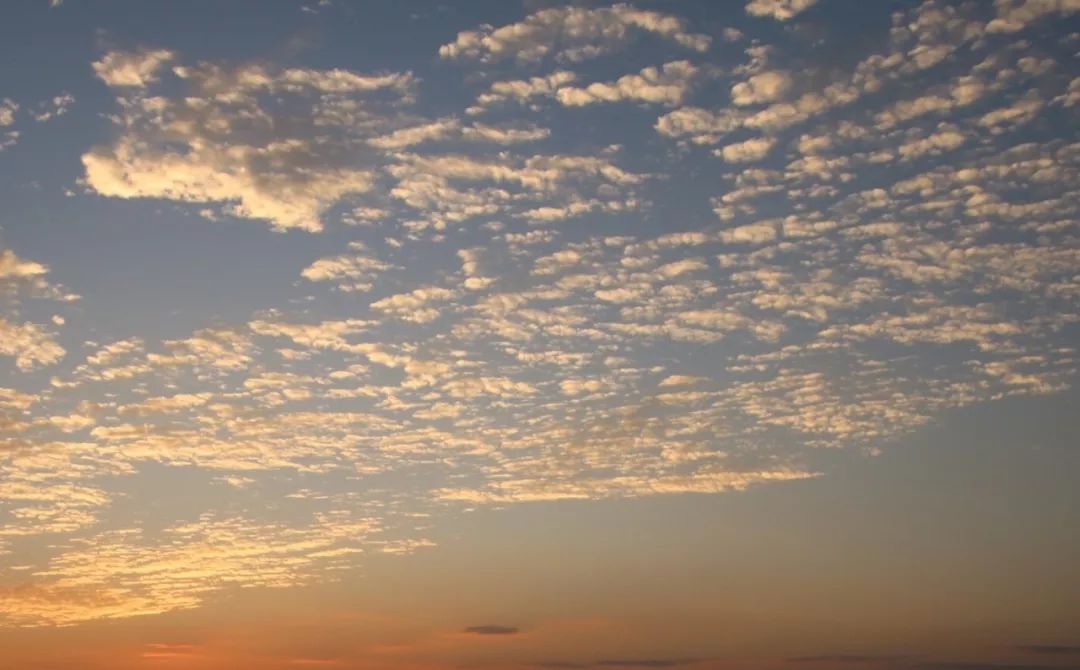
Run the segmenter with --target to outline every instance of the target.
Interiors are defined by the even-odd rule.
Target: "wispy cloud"
[[[500,625],[479,625],[477,626],[470,626],[465,628],[464,632],[469,634],[484,635],[515,635],[520,632],[519,628],[510,626]]]
[[[484,505],[737,491],[818,477],[840,460],[875,453],[957,407],[1062,392],[1076,380],[1079,147],[1069,134],[1080,85],[1061,57],[1076,40],[1058,29],[1076,13],[1071,3],[907,3],[881,15],[875,39],[842,44],[832,58],[829,2],[752,0],[730,21],[700,24],[675,2],[658,11],[622,4],[532,8],[517,18],[471,17],[399,61],[390,53],[371,71],[327,58],[268,58],[236,49],[199,54],[163,36],[83,55],[83,87],[0,103],[0,145],[22,153],[35,133],[70,123],[84,133],[56,173],[79,172],[63,202],[87,203],[88,217],[166,221],[210,245],[229,244],[230,276],[275,277],[226,310],[234,287],[222,285],[172,304],[183,283],[163,269],[183,245],[149,251],[136,282],[105,281],[140,243],[115,238],[77,260],[52,223],[6,238],[0,253],[0,563],[19,568],[0,596],[0,616],[11,625],[68,624],[196,607],[228,587],[288,587],[328,579],[354,566],[363,552],[406,553],[432,544],[417,518]],[[156,508],[154,472],[181,473],[191,490],[150,528],[131,520],[128,507]],[[678,657],[584,661],[589,666],[662,667],[692,663]],[[804,663],[887,662],[896,658],[829,654],[791,659]],[[1027,645],[1025,654],[1069,656],[1069,646]],[[514,636],[516,627],[466,627],[466,634]],[[188,275],[207,273],[193,256]],[[47,220],[72,215],[58,204]],[[22,559],[22,542],[42,549]]]

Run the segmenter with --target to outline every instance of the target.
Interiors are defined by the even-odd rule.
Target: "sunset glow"
[[[172,668],[858,670],[1045,670],[1080,667],[1080,396],[1076,391],[1080,299],[1080,0],[626,0],[183,0],[11,0],[0,11],[0,670]]]

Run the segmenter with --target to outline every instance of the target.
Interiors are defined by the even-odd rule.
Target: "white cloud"
[[[48,268],[40,263],[19,258],[11,249],[0,249],[0,280],[17,280],[43,276],[48,272]]]
[[[381,149],[397,150],[428,142],[435,142],[453,140],[464,140],[506,145],[536,141],[550,136],[550,129],[533,126],[504,126],[480,123],[464,126],[456,119],[449,118],[398,129],[389,134],[368,140],[370,144]]]
[[[335,282],[340,290],[349,292],[354,291],[370,291],[378,275],[392,268],[392,265],[377,258],[369,252],[366,246],[358,242],[351,242],[350,253],[336,255],[318,259],[300,272],[303,278],[313,282]]]
[[[566,106],[583,106],[603,102],[613,102],[625,100],[635,100],[672,105],[679,104],[688,92],[697,69],[687,61],[676,61],[667,63],[661,67],[646,67],[638,74],[626,75],[611,83],[597,82],[581,88],[566,86],[558,89],[555,94],[560,103]]]
[[[578,251],[573,249],[564,249],[543,257],[537,258],[534,264],[533,273],[539,275],[552,275],[581,263],[584,259],[583,255]]]
[[[110,51],[92,65],[94,71],[101,80],[111,87],[132,88],[142,88],[157,80],[159,70],[174,59],[174,53],[164,49],[146,49],[138,51]]]
[[[15,389],[0,387],[0,409],[6,409],[22,411],[28,409],[38,398],[34,395],[20,392]]]
[[[10,99],[5,98],[5,99],[0,100],[0,127],[12,125],[15,119],[15,114],[19,109],[19,105]]]
[[[996,134],[1007,129],[1011,129],[1029,122],[1035,118],[1042,110],[1045,104],[1037,94],[1033,95],[1029,94],[1009,106],[988,112],[979,118],[978,124],[989,129]]]
[[[727,110],[715,112],[695,107],[684,107],[659,117],[655,125],[657,132],[665,136],[677,138],[688,136],[696,144],[714,144],[724,135],[740,126],[743,118],[737,113]]]
[[[13,373],[0,391],[0,515],[0,569],[15,538],[49,543],[51,553],[18,558],[26,584],[0,601],[0,617],[25,625],[81,621],[194,607],[224,587],[292,586],[353,566],[360,549],[393,552],[426,544],[421,538],[374,538],[403,512],[408,528],[448,505],[726,491],[814,476],[825,446],[831,461],[874,452],[953,407],[1066,389],[1077,375],[1072,335],[1080,289],[1075,188],[1080,145],[1063,141],[1050,119],[1075,97],[1070,74],[1042,53],[1050,32],[982,40],[987,13],[973,4],[929,2],[894,14],[885,46],[818,69],[801,48],[787,51],[791,27],[747,23],[748,64],[726,63],[731,51],[695,57],[688,88],[648,90],[665,74],[658,66],[621,78],[617,59],[510,81],[502,68],[611,53],[642,32],[651,46],[680,49],[674,34],[617,23],[638,9],[556,7],[551,24],[526,18],[519,36],[493,28],[477,30],[474,57],[491,64],[463,77],[464,92],[435,102],[412,74],[215,63],[115,67],[114,140],[88,153],[87,185],[101,193],[189,202],[214,221],[226,210],[295,231],[347,224],[322,237],[290,236],[278,295],[244,323],[94,343],[82,328],[128,330],[80,310],[57,315],[66,293],[48,283],[53,254],[32,261],[0,248],[0,362]],[[107,485],[125,490],[125,506],[143,504],[146,467],[184,469],[193,502],[218,500],[225,490],[260,519],[195,516],[190,505],[161,505],[164,527],[150,532],[118,527]],[[686,105],[624,114],[592,104],[608,100]],[[800,3],[756,2],[763,15],[789,20]],[[53,109],[48,101],[9,108],[16,123]],[[388,506],[379,482],[409,481]],[[63,347],[84,351],[85,361],[66,364]],[[652,47],[629,67],[661,62]],[[575,110],[559,108],[559,97],[587,102]],[[467,112],[446,105],[479,95]],[[657,188],[674,197],[645,201]]]
[[[575,81],[578,77],[575,73],[564,70],[558,70],[543,76],[536,76],[526,80],[514,80],[498,81],[491,84],[487,91],[479,95],[474,106],[465,111],[470,114],[478,114],[488,107],[510,101],[521,103],[527,102],[536,97],[553,97],[558,89]]]
[[[746,6],[747,13],[756,16],[763,16],[782,21],[788,20],[817,3],[817,0],[750,0]]]
[[[924,137],[913,139],[899,146],[898,151],[904,158],[909,159],[920,157],[927,154],[937,154],[955,149],[964,143],[967,138],[961,131],[954,126],[944,125],[934,132]]]
[[[776,240],[778,236],[777,227],[773,222],[757,222],[739,226],[721,231],[720,236],[723,241],[729,243],[757,243],[770,242]]]
[[[202,203],[226,203],[228,213],[234,216],[267,220],[278,230],[297,229],[315,233],[323,228],[320,215],[332,204],[347,194],[367,191],[371,186],[371,171],[340,167],[304,168],[303,164],[317,147],[302,141],[255,146],[216,146],[206,144],[192,137],[187,152],[172,152],[164,145],[151,149],[141,141],[126,138],[109,147],[98,148],[82,156],[88,185],[103,196],[123,198],[160,198]],[[284,169],[263,173],[256,171],[261,164],[280,164]]]
[[[752,138],[738,143],[727,145],[717,150],[717,154],[723,157],[725,161],[734,163],[739,162],[749,162],[762,159],[769,153],[777,141],[773,138],[761,137],[763,138]]]
[[[756,74],[750,77],[746,81],[735,84],[731,90],[731,100],[736,105],[743,106],[766,102],[771,102],[782,98],[786,92],[790,90],[793,83],[793,78],[789,73],[782,71],[769,71]]]

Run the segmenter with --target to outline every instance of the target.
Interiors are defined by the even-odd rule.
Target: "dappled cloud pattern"
[[[842,62],[819,63],[809,42],[766,43],[781,27],[815,19],[813,0],[752,0],[744,31],[698,28],[676,14],[621,5],[541,8],[508,25],[475,27],[429,49],[437,74],[208,61],[164,47],[114,48],[87,67],[111,100],[108,134],[82,153],[78,198],[167,201],[217,225],[314,238],[332,232],[349,241],[288,269],[295,293],[254,312],[165,339],[133,333],[102,341],[66,326],[68,313],[86,301],[54,281],[51,264],[0,248],[0,362],[6,366],[0,391],[0,624],[65,624],[191,608],[230,588],[285,587],[335,578],[371,552],[406,553],[426,547],[425,523],[482,505],[736,491],[821,475],[837,457],[870,457],[952,407],[1065,390],[1075,378],[1080,256],[1080,145],[1075,140],[1080,83],[1070,65],[1080,43],[1075,35],[1044,34],[1052,23],[1079,10],[1077,2],[924,3],[894,14],[881,39]],[[470,99],[457,110],[430,113],[425,77],[461,75]],[[176,474],[189,495],[168,497],[152,523],[142,510],[157,495],[144,481],[164,469]],[[17,112],[15,102],[0,102],[0,145]],[[603,667],[666,667],[677,663],[606,661]],[[472,634],[512,635],[516,627],[467,627]]]

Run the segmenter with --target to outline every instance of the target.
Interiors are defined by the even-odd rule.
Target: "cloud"
[[[68,92],[62,92],[33,104],[22,105],[9,98],[0,98],[0,129],[10,127],[15,125],[20,112],[39,123],[45,122],[68,113],[75,101],[75,97]],[[0,131],[0,152],[17,144],[24,133],[18,129]]]
[[[752,15],[768,17],[781,21],[786,21],[816,4],[817,0],[750,0],[746,6],[746,12]]]
[[[995,5],[997,17],[988,23],[986,28],[989,33],[1013,33],[1022,30],[1032,23],[1052,14],[1058,14],[1068,16],[1080,10],[1080,3],[1075,0],[996,0]]]
[[[524,158],[506,154],[479,157],[458,153],[431,155],[415,153],[400,153],[395,156],[398,162],[387,169],[398,181],[389,194],[426,218],[408,226],[419,231],[430,227],[441,232],[451,225],[478,217],[513,216],[531,220],[549,220],[569,217],[596,210],[619,212],[636,209],[640,203],[633,193],[633,187],[645,180],[644,176],[623,170],[606,156],[551,154],[531,154]]]
[[[255,178],[243,165],[265,160],[285,165],[302,162],[312,148],[301,144],[222,151],[206,148],[198,150],[195,154],[170,154],[167,150],[153,153],[145,151],[142,144],[124,142],[103,150],[96,150],[83,156],[87,182],[100,195],[121,198],[167,198],[200,203],[233,202],[226,211],[233,216],[268,220],[279,231],[293,228],[315,233],[323,228],[319,216],[334,202],[346,194],[367,191],[371,184],[370,172],[345,168],[321,170],[313,174],[297,169]]]
[[[530,664],[536,667],[549,668],[661,668],[678,667],[697,664],[701,660],[689,658],[628,658],[626,659],[607,659],[583,662],[563,661],[550,661]]]
[[[682,476],[670,475],[653,478],[626,476],[608,480],[582,478],[575,481],[560,482],[533,477],[514,481],[498,482],[481,489],[446,489],[437,492],[443,500],[497,503],[595,499],[613,497],[632,497],[665,493],[740,491],[754,485],[767,482],[788,481],[815,477],[818,473],[789,471],[768,472],[716,472]]]
[[[180,94],[153,94],[145,89],[157,81],[155,74],[162,63],[175,55],[159,50],[134,55],[111,53],[96,65],[100,76],[116,90],[125,113],[118,118],[119,136],[109,145],[96,147],[82,156],[87,186],[102,196],[122,198],[161,198],[194,203],[219,204],[232,216],[267,220],[277,230],[321,231],[323,212],[345,196],[370,190],[376,158],[364,158],[346,148],[354,127],[349,116],[409,101],[414,81],[409,73],[364,75],[344,70],[276,69],[255,65],[224,67],[208,64],[173,67],[175,83],[182,87]],[[286,110],[282,96],[308,109],[299,118]],[[340,141],[328,142],[321,135],[336,127]],[[280,96],[276,104],[260,95],[268,91]]]
[[[362,345],[348,342],[347,336],[364,332],[370,325],[368,321],[353,319],[326,321],[315,323],[296,323],[260,319],[249,322],[249,327],[256,334],[269,337],[284,337],[290,339],[294,344],[313,349],[324,349],[351,352],[368,352],[369,348]]]
[[[533,77],[523,80],[509,80],[493,82],[488,89],[477,97],[475,105],[466,109],[467,114],[477,114],[483,112],[486,108],[507,102],[526,103],[537,97],[554,97],[557,90],[577,80],[577,74],[566,70],[558,70],[546,75]]]
[[[522,62],[537,62],[551,55],[560,61],[578,62],[612,51],[629,43],[636,32],[649,32],[696,51],[707,51],[711,41],[708,36],[688,32],[686,22],[675,16],[635,8],[627,4],[618,3],[609,7],[594,8],[576,7],[553,7],[537,11],[520,22],[496,28],[489,26],[459,33],[454,41],[440,47],[439,54],[443,59],[473,59],[488,63],[512,58]]]
[[[519,628],[515,627],[500,625],[481,625],[466,627],[463,632],[470,634],[485,635],[494,635],[498,636],[507,635],[515,635],[520,632]]]
[[[774,223],[762,221],[743,225],[727,229],[720,233],[721,237],[725,242],[734,243],[755,243],[770,242],[778,238],[777,226]]]
[[[752,138],[741,142],[727,145],[718,150],[718,154],[723,157],[725,161],[734,163],[741,162],[750,162],[762,159],[771,151],[776,141],[771,138]]]
[[[119,409],[120,413],[128,412],[142,414],[177,412],[205,406],[212,398],[211,393],[182,393],[169,396],[152,397],[138,403],[124,406]]]
[[[978,124],[988,128],[994,133],[1000,133],[1007,129],[1011,129],[1029,122],[1042,110],[1045,104],[1037,95],[1027,95],[1010,106],[992,111],[985,114],[978,120]]]
[[[161,68],[173,60],[175,55],[172,51],[161,49],[145,49],[138,51],[111,51],[92,64],[95,74],[110,87],[143,88],[157,80],[157,75]]]
[[[574,266],[582,262],[585,259],[581,252],[573,249],[564,249],[543,257],[537,258],[534,264],[533,273],[539,275],[552,275]]]
[[[793,83],[793,79],[789,73],[781,71],[769,71],[756,74],[752,76],[744,82],[736,83],[731,90],[731,100],[736,105],[743,106],[779,100],[790,89]]]
[[[20,106],[12,100],[7,98],[0,100],[0,127],[13,125],[15,119],[15,115]]]
[[[1056,645],[1034,644],[1018,645],[1016,648],[1021,651],[1034,654],[1057,655],[1080,655],[1080,645]]]
[[[206,514],[195,521],[166,527],[159,538],[148,537],[144,531],[129,529],[102,532],[50,562],[49,569],[31,573],[28,585],[9,592],[0,591],[0,617],[10,625],[69,625],[90,620],[141,616],[194,607],[222,585],[274,587],[296,586],[310,579],[312,568],[340,563],[350,555],[334,551],[354,546],[375,530],[369,522],[322,515],[308,529],[275,526],[238,518],[222,519]]]
[[[63,287],[52,282],[47,277],[51,269],[46,264],[20,257],[13,250],[0,248],[0,293],[10,298],[25,298],[49,300],[63,302],[73,302],[79,300],[80,296],[68,291]],[[63,317],[60,321],[57,325],[62,325]]]
[[[464,126],[456,119],[440,119],[435,121],[398,129],[389,134],[368,140],[370,145],[383,149],[395,150],[429,142],[460,140],[507,145],[544,139],[550,135],[550,130],[533,125],[525,126],[500,126],[480,123]]]
[[[898,147],[899,154],[907,159],[917,158],[928,154],[938,154],[956,149],[966,141],[967,137],[954,126],[944,125],[935,131],[926,136],[906,142]]]
[[[858,654],[821,654],[817,655],[795,657],[787,659],[789,662],[800,663],[825,663],[834,664],[838,663],[843,664],[851,663],[856,664],[888,663],[905,660],[911,657],[900,655]]]
[[[659,384],[661,386],[680,386],[691,385],[707,381],[707,378],[693,375],[671,375],[661,380]]]
[[[945,661],[943,662],[928,662],[917,664],[912,667],[922,670],[1053,670],[1054,666],[1025,664],[1009,663],[981,662],[953,662]]]
[[[374,138],[368,141],[372,145],[384,149],[399,149],[433,140],[444,140],[460,132],[460,123],[455,119],[443,119],[415,126],[397,129],[388,135]]]
[[[597,661],[593,664],[596,667],[637,668],[659,668],[678,667],[697,663],[698,659],[674,658],[647,658],[645,659],[609,659]]]
[[[724,110],[719,113],[696,107],[684,107],[659,117],[655,125],[657,132],[665,136],[677,138],[687,136],[696,144],[714,144],[724,135],[740,126],[743,118],[738,114],[729,110]]]
[[[419,323],[427,323],[439,317],[441,311],[434,305],[447,302],[457,296],[452,290],[433,286],[417,288],[407,293],[394,295],[383,298],[371,304],[371,308],[404,320]]]
[[[10,409],[22,411],[30,407],[37,399],[35,395],[28,394],[19,392],[14,389],[0,387],[0,409]]]
[[[37,110],[32,113],[34,120],[39,123],[49,121],[53,119],[64,115],[68,113],[75,102],[75,97],[69,93],[62,93],[53,97],[38,104]]]

